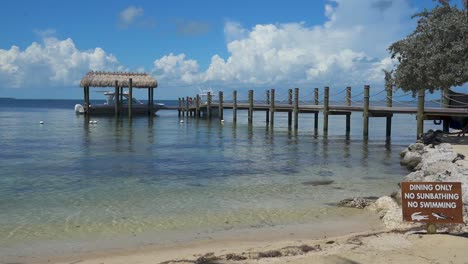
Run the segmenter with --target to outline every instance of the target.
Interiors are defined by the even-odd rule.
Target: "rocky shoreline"
[[[425,144],[420,141],[409,146],[400,153],[401,159],[401,165],[407,167],[411,172],[402,179],[402,181],[445,182],[462,182],[462,197],[464,208],[464,224],[440,225],[439,230],[444,232],[455,233],[463,233],[468,232],[468,167],[464,155],[455,152],[452,145],[448,143],[432,144]],[[381,197],[377,199],[371,199],[368,197],[358,197],[344,200],[339,203],[340,206],[352,207],[375,211],[380,217],[385,227],[391,230],[402,229],[418,228],[423,225],[419,223],[405,222],[402,220],[401,197],[401,190],[398,185],[398,189],[390,195]]]

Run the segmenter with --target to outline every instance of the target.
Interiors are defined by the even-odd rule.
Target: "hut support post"
[[[150,100],[150,113],[153,118],[154,116],[154,112],[155,114],[154,109],[154,88],[149,88],[150,90],[151,99]]]
[[[235,125],[237,122],[237,90],[234,90],[233,93],[233,122]]]
[[[85,89],[85,113],[88,114],[89,114],[90,97],[89,94],[89,86],[86,86]]]
[[[323,124],[323,128],[324,134],[327,134],[328,132],[328,126],[329,108],[329,87],[325,87],[324,90],[324,108],[323,113],[324,117]]]
[[[181,117],[181,99],[179,96],[178,101],[178,117]]]
[[[387,139],[391,138],[392,122],[392,115],[390,115],[386,117],[386,137]],[[393,103],[392,104],[392,99],[393,93],[392,86],[388,86],[387,89],[387,107],[392,107]]]
[[[299,88],[295,88],[294,91],[294,130],[298,131],[298,126],[299,102]]]
[[[271,99],[270,106],[270,128],[273,129],[274,127],[274,121],[275,103],[275,90],[273,89],[271,89],[270,96],[270,101]]]
[[[269,105],[270,105],[270,91],[268,90],[266,90],[266,104]],[[269,118],[270,112],[269,114],[269,109],[266,110],[265,121],[268,126],[269,122]]]
[[[369,107],[370,87],[369,85],[365,85],[364,88],[364,97],[363,116],[363,136],[366,140],[368,138],[369,122]]]
[[[293,91],[292,89],[288,89],[288,105],[292,106],[293,104]],[[288,129],[291,130],[292,124],[292,111],[290,110],[288,110]]]
[[[219,120],[224,120],[223,115],[223,92],[221,91],[219,91],[219,95],[218,96],[219,100],[219,104],[218,108],[219,106],[218,112],[219,116]]]
[[[182,97],[181,100],[181,105],[182,117],[185,117],[186,112],[184,111],[186,110],[185,103],[185,98]]]
[[[249,90],[248,93],[248,123],[250,126],[253,122],[253,90]]]
[[[191,116],[190,115],[190,109],[189,111],[190,107],[189,109],[190,105],[190,100],[188,96],[187,95],[185,105],[185,109],[187,117]]]
[[[129,78],[129,91],[128,106],[128,110],[129,118],[133,117],[132,116],[132,112],[133,96],[133,91],[132,82],[132,78]]]
[[[207,114],[207,119],[211,119],[211,105],[212,97],[211,92],[207,92],[207,104],[206,108]]]
[[[417,116],[417,137],[418,139],[422,137],[424,130],[424,108],[425,94],[425,90],[424,88],[420,88],[418,92],[418,97]]]
[[[347,106],[351,106],[351,87],[346,87],[346,104]],[[351,113],[347,113],[349,114],[346,114],[346,135],[349,135],[350,133],[350,127],[351,117]]]
[[[442,93],[442,100],[443,106],[444,108],[448,108],[450,102],[449,101],[449,88],[443,88]],[[448,133],[449,131],[449,120],[444,119],[443,122],[443,131],[444,133]]]
[[[119,103],[118,97],[119,99],[119,93],[118,82],[119,81],[115,80],[115,84],[114,101],[114,106],[115,116],[118,116],[119,112],[119,106],[118,101]]]
[[[317,132],[318,130],[318,121],[319,113],[318,111],[314,113],[314,131]],[[319,104],[319,90],[318,88],[314,88],[314,104],[317,105]]]

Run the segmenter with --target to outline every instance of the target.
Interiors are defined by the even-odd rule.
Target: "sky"
[[[216,91],[237,89],[241,91],[251,89],[260,92],[273,88],[277,89],[298,87],[303,91],[319,87],[330,86],[331,92],[341,90],[347,86],[353,86],[353,91],[361,89],[366,83],[376,90],[383,89],[384,80],[383,69],[392,69],[395,65],[387,49],[390,44],[405,37],[415,29],[416,21],[410,17],[425,8],[432,8],[436,2],[429,0],[292,0],[288,1],[252,0],[221,1],[217,0],[125,1],[50,1],[3,0],[0,21],[0,97],[68,99],[83,98],[83,92],[78,83],[89,70],[112,71],[147,72],[157,79],[158,87],[155,91],[155,99],[176,99],[183,96],[195,95],[200,89],[211,88]]]

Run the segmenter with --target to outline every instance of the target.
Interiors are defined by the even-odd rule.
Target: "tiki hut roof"
[[[114,72],[90,71],[83,77],[80,83],[81,87],[115,87],[115,81],[118,81],[118,87],[128,87],[130,77],[132,80],[132,87],[137,88],[157,88],[157,81],[151,76],[146,73]]]

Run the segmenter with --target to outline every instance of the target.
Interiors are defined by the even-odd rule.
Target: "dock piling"
[[[298,129],[298,122],[299,104],[299,88],[295,88],[294,91],[294,111],[293,109],[294,115],[294,130],[297,131]]]
[[[273,129],[274,127],[274,121],[275,103],[275,89],[271,89],[270,96],[271,100],[270,105],[270,128]]]
[[[128,107],[128,112],[129,118],[132,118],[132,114],[133,98],[133,86],[132,88],[133,83],[132,78],[129,78],[129,90]]]
[[[346,135],[349,135],[350,133],[351,128],[350,127],[351,117],[351,113],[347,113],[349,114],[346,114]],[[349,87],[346,87],[346,104],[347,106],[351,106],[351,87],[347,86]]]
[[[288,89],[288,105],[292,106],[293,104],[293,91],[292,89]],[[288,112],[288,129],[291,130],[292,124],[292,112],[290,109]]]
[[[369,85],[365,85],[364,88],[364,96],[363,114],[363,136],[366,140],[368,138],[369,122],[369,107],[370,87]]]
[[[389,139],[391,138],[392,122],[392,114],[389,114],[386,118],[386,138]],[[392,96],[393,98],[393,90],[391,85],[390,84],[387,88],[386,86],[387,92],[387,101],[386,106],[388,107],[392,107],[393,105]]]
[[[324,134],[327,134],[328,132],[328,126],[329,108],[329,88],[328,86],[324,88],[324,105],[323,114],[324,118],[323,123],[323,130]]]
[[[318,111],[314,113],[314,130],[317,134],[318,130],[318,119],[319,115]],[[319,104],[319,88],[314,88],[314,104],[317,105]]]
[[[207,119],[211,119],[211,107],[212,97],[211,92],[207,92],[207,104],[206,108],[207,114]]]
[[[115,89],[114,94],[114,108],[115,116],[117,117],[119,113],[119,106],[118,102],[119,94],[118,82],[119,81],[115,80],[115,86],[114,84]]]
[[[233,93],[233,122],[235,125],[237,122],[237,90],[234,90]]]
[[[424,106],[425,94],[425,90],[424,88],[420,88],[418,92],[418,96],[417,115],[417,137],[418,139],[422,137],[424,130]]]
[[[268,90],[266,90],[266,104],[269,105],[270,105],[270,91]],[[266,124],[268,125],[269,123],[269,118],[270,112],[269,114],[269,109],[268,109],[264,112],[266,112],[265,119]]]
[[[254,94],[253,90],[249,90],[248,93],[248,123],[250,126],[253,122],[253,106],[254,102],[253,101],[253,92]]]
[[[218,112],[219,120],[224,120],[223,115],[223,92],[221,91],[219,91],[218,98],[219,98],[218,107]]]

